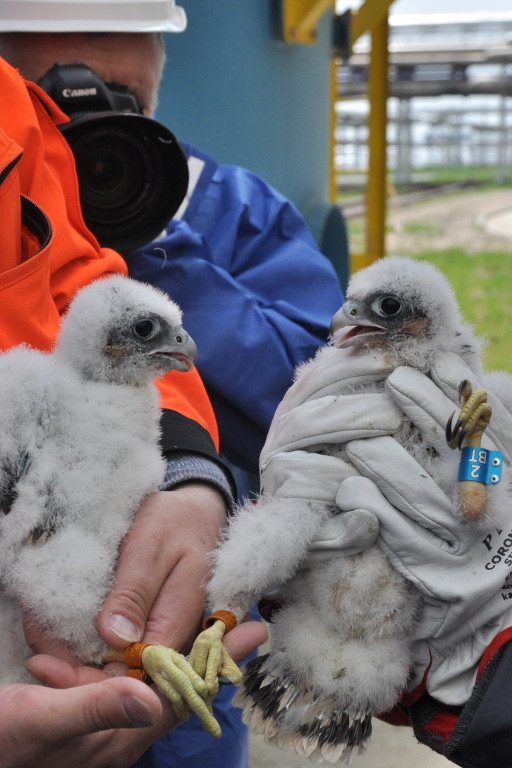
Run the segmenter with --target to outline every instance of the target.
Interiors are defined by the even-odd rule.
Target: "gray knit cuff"
[[[229,478],[220,465],[198,454],[173,452],[172,458],[168,458],[164,480],[160,486],[160,490],[170,490],[179,485],[189,482],[201,482],[213,486],[224,496],[229,513],[233,510],[235,503],[233,490]]]

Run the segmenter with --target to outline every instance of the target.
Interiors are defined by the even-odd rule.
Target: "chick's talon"
[[[456,422],[453,427],[453,418],[456,412],[452,413],[446,425],[446,441],[450,448],[460,450],[464,444],[479,446],[481,438],[491,418],[492,408],[487,402],[487,392],[483,389],[478,389],[473,393],[471,383],[467,380],[463,380],[459,387],[459,395],[462,407]]]

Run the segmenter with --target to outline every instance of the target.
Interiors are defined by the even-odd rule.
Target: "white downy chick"
[[[2,657],[0,682],[35,682],[25,670],[25,662],[31,653],[24,639],[19,606],[51,635],[66,642],[82,662],[100,663],[108,649],[96,630],[96,617],[111,585],[119,546],[144,496],[158,489],[165,471],[160,449],[158,393],[152,381],[168,370],[190,371],[196,358],[195,344],[182,327],[180,308],[155,288],[118,275],[93,282],[77,293],[65,315],[55,349],[50,354],[22,346],[0,355],[0,396],[3,404],[0,422],[0,645]]]
[[[215,567],[209,587],[210,609],[229,609],[239,618],[271,588],[280,583],[284,606],[271,618],[271,651],[249,663],[234,701],[244,708],[244,720],[255,733],[263,733],[267,742],[320,762],[346,761],[363,752],[371,734],[371,716],[392,709],[406,685],[410,666],[410,639],[419,608],[419,597],[413,587],[398,574],[375,544],[360,554],[336,558],[320,566],[298,569],[323,522],[337,511],[326,504],[265,496],[264,490],[256,505],[247,502],[239,511],[215,557]],[[348,287],[346,301],[332,322],[333,346],[322,348],[314,359],[298,368],[296,386],[303,384],[302,376],[321,381],[322,370],[333,356],[343,356],[349,368],[354,355],[370,354],[377,347],[392,355],[393,366],[409,365],[427,373],[435,353],[443,349],[459,355],[480,378],[482,343],[461,320],[456,298],[446,278],[431,264],[390,256],[355,274]],[[445,463],[409,423],[395,436],[453,497],[460,455],[454,451]],[[385,388],[385,380],[360,388],[358,392],[373,392]],[[346,453],[326,444],[321,451],[347,460]]]

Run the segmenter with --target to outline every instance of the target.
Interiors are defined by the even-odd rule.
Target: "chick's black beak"
[[[356,320],[350,320],[345,311],[345,304],[336,312],[331,321],[330,328],[330,334],[334,337],[337,331],[346,326],[355,324]]]
[[[192,338],[183,328],[179,328],[173,334],[171,339],[157,349],[150,352],[150,356],[164,359],[168,370],[188,371],[192,370],[197,359],[197,348],[195,343]]]
[[[340,348],[357,345],[361,342],[367,340],[370,336],[374,337],[385,333],[385,328],[371,324],[365,317],[357,300],[347,300],[341,308],[336,313],[332,319],[330,327],[330,333],[335,347]]]
[[[361,324],[366,324],[365,320],[361,318],[361,313],[357,301],[351,300],[347,300],[341,308],[336,312],[331,321],[330,328],[330,333],[335,343],[342,337],[344,337],[349,328],[357,326]]]

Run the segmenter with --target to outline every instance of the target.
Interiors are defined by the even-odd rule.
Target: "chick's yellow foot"
[[[452,427],[454,411],[446,424],[446,440],[451,449],[467,447],[480,448],[483,434],[490,421],[492,413],[492,408],[487,402],[487,392],[481,388],[473,393],[471,383],[467,380],[463,380],[459,387],[459,396],[462,407],[455,425]],[[482,481],[465,479],[458,482],[458,500],[459,512],[466,520],[475,521],[481,517],[485,509],[487,501],[487,490]]]
[[[212,714],[211,697],[206,683],[197,673],[183,655],[172,649],[163,646],[139,644],[130,645],[125,651],[123,660],[129,666],[128,674],[143,670],[170,701],[178,717],[182,720],[187,720],[191,712],[197,715],[205,730],[214,737],[220,737],[221,731],[220,726]],[[120,660],[115,652],[111,651],[108,660]]]
[[[219,677],[227,679],[230,683],[237,684],[241,680],[242,674],[236,664],[229,655],[222,644],[222,639],[227,630],[224,621],[216,620],[213,624],[199,634],[195,641],[189,657],[189,661],[193,668],[204,680],[210,694],[215,695],[219,688]]]
[[[182,654],[162,646],[153,646],[149,645],[142,653],[142,664],[144,669],[162,692],[171,701],[178,717],[183,720],[187,720],[191,711],[196,714],[207,732],[216,737],[220,737],[221,731],[219,724],[213,716],[208,688],[205,683]]]

